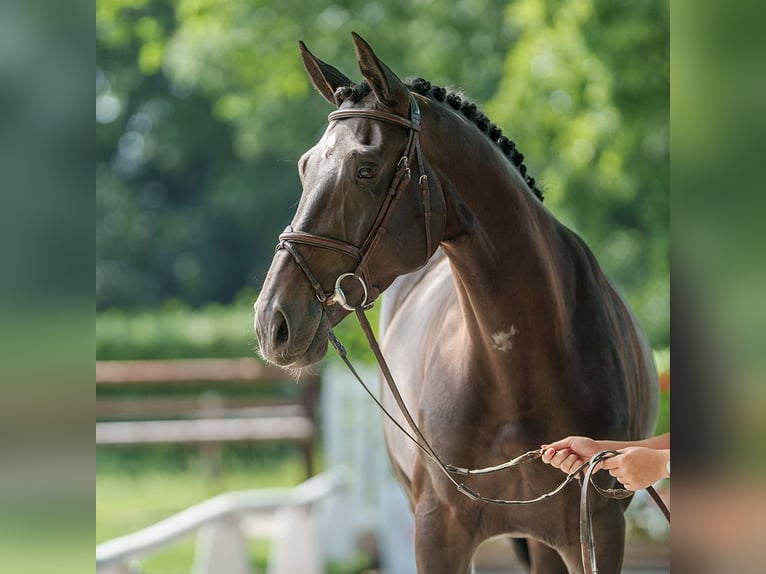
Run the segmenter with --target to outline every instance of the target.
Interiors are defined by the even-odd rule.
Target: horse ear
[[[409,107],[409,90],[405,85],[384,63],[379,60],[368,43],[357,34],[352,32],[353,39],[356,47],[358,65],[363,76],[368,82],[379,102],[385,106],[405,115]]]
[[[328,102],[336,106],[338,105],[334,93],[338,87],[352,85],[352,82],[340,71],[316,57],[309,51],[304,43],[300,41],[299,46],[304,66],[314,87]]]

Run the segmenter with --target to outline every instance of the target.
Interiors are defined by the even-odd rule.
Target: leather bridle
[[[408,186],[411,180],[410,161],[414,151],[420,172],[419,186],[423,199],[426,243],[425,264],[432,255],[430,193],[418,135],[421,128],[421,114],[415,98],[410,94],[410,117],[406,118],[380,110],[354,109],[337,110],[328,115],[329,121],[338,121],[350,118],[366,118],[401,126],[408,130],[408,140],[382,204],[368,233],[360,248],[345,241],[294,230],[289,225],[280,236],[277,250],[287,250],[308,279],[320,303],[326,307],[336,303],[345,309],[355,312],[389,389],[409,427],[410,432],[388,411],[360,377],[348,358],[344,347],[330,329],[329,340],[353,375],[391,422],[419,448],[441,471],[460,493],[475,501],[498,505],[524,505],[539,502],[555,495],[573,480],[583,477],[580,501],[580,534],[583,565],[586,574],[598,574],[587,485],[591,484],[599,494],[608,498],[621,499],[632,496],[633,492],[622,488],[601,488],[591,477],[599,461],[619,453],[615,451],[601,451],[569,474],[556,488],[533,499],[521,500],[509,500],[486,497],[455,479],[454,475],[464,476],[493,473],[538,459],[542,456],[542,449],[535,449],[497,466],[478,469],[467,469],[443,462],[417,425],[402,398],[365,313],[373,304],[380,292],[369,279],[369,264],[372,253],[386,231],[386,226],[401,194]],[[357,266],[353,272],[343,273],[336,278],[333,291],[326,292],[295,245],[300,244],[331,250],[354,259]],[[348,277],[356,278],[363,288],[363,300],[356,306],[350,305],[341,284]],[[652,486],[646,488],[669,522],[670,512]]]
[[[290,253],[308,279],[319,301],[325,306],[337,303],[345,309],[352,311],[358,308],[369,309],[380,292],[370,278],[370,261],[376,247],[387,230],[387,224],[402,193],[409,185],[411,178],[410,166],[413,153],[416,157],[420,173],[419,186],[422,195],[426,245],[424,265],[432,254],[430,192],[418,136],[421,126],[421,115],[416,99],[410,94],[410,116],[406,118],[380,110],[358,109],[337,110],[328,115],[328,120],[332,122],[352,118],[367,118],[403,127],[408,130],[408,140],[386,194],[375,219],[365,239],[359,247],[345,241],[317,235],[304,231],[294,230],[289,225],[280,236],[277,250],[284,249]],[[332,292],[326,292],[295,244],[301,244],[331,250],[353,259],[356,263],[356,270],[337,276]],[[356,307],[349,304],[341,284],[348,277],[356,278],[363,288],[363,299]]]

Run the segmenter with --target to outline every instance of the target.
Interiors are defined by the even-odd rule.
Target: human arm
[[[564,472],[570,473],[586,462],[594,455],[603,450],[619,450],[634,447],[656,450],[668,450],[667,460],[669,460],[670,438],[670,432],[653,437],[637,441],[596,440],[582,436],[569,436],[553,443],[541,445],[543,450],[542,461],[560,469]]]

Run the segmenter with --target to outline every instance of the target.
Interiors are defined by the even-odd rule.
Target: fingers
[[[545,444],[541,445],[541,448],[546,449],[553,448],[556,452],[564,448],[567,448],[571,446],[572,438],[574,437],[567,437],[549,444]]]
[[[558,450],[552,446],[547,447],[542,454],[542,459],[546,464],[550,464],[558,468],[559,465],[562,459],[561,454],[569,451],[564,449]]]
[[[575,470],[579,467],[581,463],[581,459],[574,453],[570,452],[567,456],[564,457],[559,466],[560,469],[568,474]]]
[[[571,473],[582,465],[584,461],[576,454],[567,448],[562,449],[557,451],[551,447],[550,447],[544,451],[542,457],[543,462],[551,465],[567,473]]]
[[[600,463],[602,468],[608,471],[610,475],[619,480],[622,473],[620,470],[621,466],[621,457],[618,455],[605,458]]]
[[[639,490],[644,487],[641,478],[630,469],[631,449],[622,449],[618,455],[610,456],[600,461],[594,469],[594,472],[605,469],[627,489],[632,491]],[[572,473],[586,463],[587,459],[583,458],[570,447],[555,448],[556,442],[543,448],[542,461],[568,474]]]
[[[611,475],[627,490],[635,491],[640,489],[640,487],[633,486],[628,479],[622,476],[619,476]]]
[[[601,462],[602,468],[606,469],[610,475],[620,482],[626,490],[634,491],[640,489],[630,484],[632,483],[626,472],[624,456],[620,455],[616,455],[611,457],[606,458]]]
[[[605,457],[601,462],[602,468],[608,470],[612,470],[620,467],[623,461],[621,455],[616,455],[612,456]]]

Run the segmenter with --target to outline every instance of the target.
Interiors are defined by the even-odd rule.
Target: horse
[[[651,436],[657,415],[658,387],[650,348],[630,308],[603,273],[588,246],[542,205],[542,194],[514,143],[464,96],[418,79],[405,84],[375,53],[365,39],[352,34],[362,81],[358,84],[299,44],[304,66],[315,89],[335,108],[320,140],[297,161],[302,191],[293,220],[282,235],[255,306],[254,327],[263,359],[295,372],[317,363],[326,354],[332,327],[353,311],[368,307],[385,290],[381,311],[381,347],[406,406],[441,459],[470,468],[501,462],[569,434],[633,441]],[[384,424],[386,446],[394,472],[409,498],[414,516],[416,562],[419,574],[466,574],[479,543],[497,536],[510,537],[515,552],[529,573],[581,573],[577,488],[565,487],[558,495],[533,505],[497,506],[466,498],[433,462],[388,419]],[[494,497],[530,499],[557,486],[564,475],[548,465],[531,462],[502,474],[471,478],[471,488]],[[599,564],[604,572],[620,572],[624,550],[626,501],[593,500],[593,532]],[[604,489],[616,483],[607,473],[597,473],[597,481]],[[403,425],[389,392],[382,401]]]

